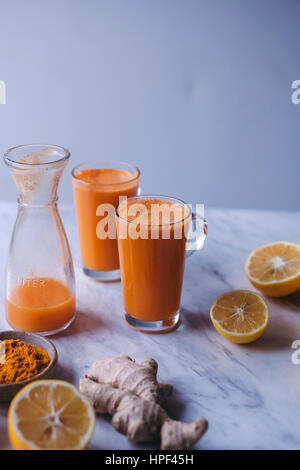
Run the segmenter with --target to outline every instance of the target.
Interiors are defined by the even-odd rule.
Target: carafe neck
[[[31,146],[25,146],[17,147],[8,151],[4,156],[4,160],[10,170],[19,194],[18,201],[20,205],[28,205],[37,206],[54,204],[57,200],[57,190],[60,179],[69,159],[70,155],[68,151],[62,147],[52,146],[33,145]]]
[[[29,169],[19,169],[11,168],[11,172],[19,194],[18,199],[18,203],[22,205],[48,205],[57,201],[57,191],[59,182],[64,169],[64,168],[56,169],[45,167],[47,168]]]

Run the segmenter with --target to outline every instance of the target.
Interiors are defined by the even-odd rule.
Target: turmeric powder
[[[40,373],[50,362],[50,358],[48,353],[40,347],[31,345],[21,340],[16,339],[2,340],[5,346],[5,354],[1,355],[0,372],[0,384],[10,384],[20,382],[28,379]]]

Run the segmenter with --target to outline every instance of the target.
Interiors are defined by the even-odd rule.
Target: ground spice
[[[43,349],[39,347],[31,345],[21,340],[15,339],[1,341],[5,344],[5,354],[1,355],[0,372],[0,383],[7,384],[16,383],[33,377],[41,372],[50,362],[49,354]]]

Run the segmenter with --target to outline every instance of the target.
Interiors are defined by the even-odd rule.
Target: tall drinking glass
[[[121,196],[131,197],[137,195],[140,181],[140,171],[135,167],[125,162],[95,161],[76,166],[72,171],[74,196],[82,264],[84,273],[95,280],[104,281],[111,281],[120,279],[118,248],[116,239],[115,210]]]

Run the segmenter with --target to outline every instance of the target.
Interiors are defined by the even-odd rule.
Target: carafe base
[[[166,333],[178,327],[180,323],[180,315],[179,310],[172,317],[164,320],[154,321],[147,321],[138,319],[132,316],[125,312],[125,318],[129,326],[134,329],[144,333],[157,334],[162,333]]]
[[[6,321],[12,329],[21,331],[25,331],[29,333],[32,333],[37,334],[41,336],[52,336],[57,334],[67,329],[73,322],[76,316],[75,314],[67,323],[63,325],[59,328],[54,330],[46,331],[34,331],[22,330],[21,328],[17,328],[17,327],[13,325],[6,319]]]
[[[98,271],[90,269],[83,265],[82,264],[82,268],[85,275],[92,279],[96,281],[105,282],[119,281],[120,279],[120,270],[118,269],[110,271]]]

